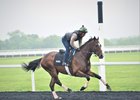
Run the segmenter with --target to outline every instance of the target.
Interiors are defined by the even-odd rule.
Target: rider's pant
[[[71,49],[73,54],[75,51],[75,50],[70,44],[70,40],[69,42],[65,36],[63,37],[62,38],[62,42],[64,46],[66,49],[66,51],[64,57],[64,62],[67,63],[67,59],[69,58],[69,53]]]

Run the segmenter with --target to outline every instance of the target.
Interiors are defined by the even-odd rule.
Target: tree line
[[[18,30],[16,30],[16,31],[8,33],[9,38],[4,40],[0,40],[0,50],[6,50],[23,49],[33,49],[50,48],[58,48],[63,47],[63,45],[61,41],[61,37],[56,35],[52,35],[47,37],[39,37],[38,35],[34,34],[32,34],[28,35]],[[117,39],[105,39],[104,44],[105,42],[105,46],[110,46],[114,45],[112,46],[125,45],[140,45],[140,36],[136,36],[134,37],[123,38]]]
[[[9,38],[2,41],[1,39],[0,42],[0,50],[4,50],[9,49],[7,50],[11,49],[9,50],[18,49],[33,49],[48,48],[57,48],[62,47],[61,38],[59,36],[55,35],[54,35],[47,37],[42,37],[42,38],[35,34],[30,34],[28,35],[24,33],[19,31],[19,30],[16,31],[8,33]]]
[[[105,42],[105,46],[121,46],[134,45],[138,45],[139,47],[140,43],[140,36],[134,36],[132,37],[121,38],[115,39],[108,39],[110,40],[106,39],[105,40],[104,44]]]

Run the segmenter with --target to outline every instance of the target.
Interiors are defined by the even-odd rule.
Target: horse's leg
[[[58,75],[58,74],[56,70],[57,69],[52,68],[52,69],[47,70],[51,77],[51,80],[50,85],[49,85],[53,95],[54,99],[62,99],[62,98],[58,96],[54,89],[55,84],[63,85],[59,82]]]
[[[62,98],[58,96],[54,90],[55,80],[56,79],[52,78],[50,84],[50,88],[52,92],[54,99],[60,99]]]
[[[58,77],[56,79],[56,84],[57,84],[62,87],[65,91],[71,92],[72,90],[68,88],[68,87],[61,83]]]
[[[63,84],[61,85],[63,86],[61,86],[64,90],[68,92],[72,92],[72,90]]]
[[[78,71],[75,75],[79,77],[85,77],[87,80],[84,86],[81,87],[80,91],[82,91],[87,88],[88,84],[90,80],[90,79],[89,75],[86,74],[80,71]]]
[[[79,72],[78,70],[75,74],[75,76],[82,77],[84,77],[88,79],[86,80],[90,80],[90,76],[86,74],[79,70]]]
[[[85,90],[88,86],[90,79],[85,78],[87,79],[87,80],[84,85],[84,86],[81,87],[80,91],[81,91]]]
[[[97,74],[93,72],[89,71],[90,72],[86,73],[92,77],[94,77],[98,79],[106,86],[108,90],[111,90],[111,88],[108,84],[108,83],[103,80],[100,75]]]
[[[58,72],[56,76],[55,75],[56,84],[57,84],[62,87],[65,91],[69,92],[73,91],[72,90],[68,88],[68,87],[61,83],[58,77]]]
[[[57,84],[67,91],[70,92],[71,92],[71,89],[68,88],[59,81],[61,80],[59,80],[57,71],[55,69],[50,71],[49,70],[49,74],[50,74],[52,78],[50,84],[50,88],[52,92],[54,99],[63,99],[57,95],[54,89],[54,85]]]

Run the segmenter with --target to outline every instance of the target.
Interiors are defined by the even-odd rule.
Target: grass
[[[14,57],[10,58],[11,57],[7,58],[0,58],[0,63],[1,65],[5,65],[6,63],[6,65],[11,64],[9,65],[14,64],[22,64],[24,62],[28,62],[38,58],[41,58],[39,57]]]
[[[140,73],[140,65],[130,65],[128,66],[115,66],[117,67],[110,66],[106,66],[106,78],[108,82],[111,86],[114,92],[115,91],[140,91]],[[27,73],[20,68],[0,68],[0,91],[31,91],[31,77],[30,72]],[[41,68],[35,71],[35,78],[36,90],[39,91],[50,91],[49,85],[50,81],[50,77],[46,71]],[[115,53],[105,54],[105,60],[110,62],[125,61],[140,61],[140,52],[136,52],[134,53],[119,53],[113,54]],[[84,83],[86,79],[82,78],[73,77],[66,75],[60,74],[59,77],[62,83],[69,87],[70,88],[75,91],[78,91]],[[35,59],[40,58],[41,57],[21,57],[16,58],[0,58],[0,65],[5,64],[20,64],[24,62],[28,62]],[[92,78],[89,84],[89,87],[85,90],[88,91],[98,91],[99,89],[98,80],[94,78]],[[99,67],[96,66],[92,67],[92,71],[98,73],[98,68]],[[64,90],[60,87],[56,85],[55,89],[58,91],[62,91]],[[98,61],[98,58],[93,56],[92,56],[91,60],[94,61]]]
[[[140,71],[140,65],[130,65],[128,66],[122,66],[110,67],[106,67],[106,72],[107,80],[110,84],[114,91],[140,91],[140,77],[139,79],[140,75],[139,73]]]

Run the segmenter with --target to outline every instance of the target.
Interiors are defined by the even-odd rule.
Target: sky
[[[74,30],[78,30],[82,25],[86,25],[85,26],[88,30],[87,36],[96,36],[100,35],[98,30],[99,28],[97,12],[97,0],[0,0],[0,38],[5,38],[5,37],[8,32],[12,32],[16,30],[19,30],[27,34],[37,34],[41,37],[45,37],[51,35],[57,35],[62,36],[67,32],[73,32]],[[139,11],[140,7],[139,6],[140,0],[103,0],[103,36],[105,38],[116,38],[133,36],[140,35],[140,28]]]

